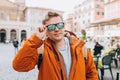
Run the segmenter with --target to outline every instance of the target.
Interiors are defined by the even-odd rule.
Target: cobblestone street
[[[14,52],[14,48],[12,44],[6,44],[0,43],[0,80],[37,80],[38,71],[37,73],[37,67],[34,69],[28,72],[19,72],[15,71],[12,67],[12,61],[15,55]],[[114,63],[112,63],[112,69],[114,77],[115,80],[116,80],[116,73],[119,72],[120,72],[120,65],[119,63],[119,68],[116,69]],[[111,75],[109,71],[110,70],[105,70],[104,79],[105,80],[113,80],[111,79]]]
[[[37,70],[38,72],[37,68],[34,69],[28,72],[19,72],[15,71],[12,67],[12,61],[15,55],[14,52],[14,48],[12,44],[4,44],[0,43],[0,80],[37,80],[37,74],[38,74]]]

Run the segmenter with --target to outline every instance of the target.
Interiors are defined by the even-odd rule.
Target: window
[[[102,15],[104,15],[104,12],[102,12]]]
[[[88,24],[90,22],[89,18],[88,20]]]
[[[85,21],[83,21],[83,24],[85,24]]]
[[[99,13],[101,12],[97,12],[97,15],[101,14]]]
[[[100,5],[98,4],[97,3],[96,8],[100,8]]]
[[[76,19],[76,17],[73,18]]]
[[[75,33],[77,30],[75,27],[74,29]]]
[[[76,27],[76,22],[74,24]]]
[[[0,15],[0,19],[3,20],[4,18],[4,13],[1,13]]]

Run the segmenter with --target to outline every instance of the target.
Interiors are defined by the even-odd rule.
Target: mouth
[[[58,36],[62,34],[63,33],[57,33],[53,35]]]

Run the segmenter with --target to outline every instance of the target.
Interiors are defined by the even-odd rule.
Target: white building
[[[74,10],[75,12],[73,20],[74,25],[75,29],[74,27],[74,32],[80,32],[81,29],[85,29],[87,33],[87,36],[93,37],[91,38],[99,41],[106,41],[111,40],[108,42],[112,42],[112,40],[116,40],[114,41],[119,42],[120,40],[120,32],[119,34],[120,30],[120,0],[85,0],[83,3],[76,6],[75,6]]]
[[[95,30],[96,32],[100,32],[96,34],[102,36],[111,40],[111,41],[114,40],[117,42],[119,42],[120,40],[120,0],[105,0],[104,10],[104,14],[106,14],[103,16],[105,17],[99,20],[94,21],[92,24],[93,25],[96,27]],[[100,34],[101,31],[103,34]]]
[[[15,0],[15,2],[14,3],[9,1],[10,0],[0,0],[0,42],[11,41],[15,38],[16,38],[20,41],[22,41],[22,40],[27,38],[32,34],[35,32],[36,27],[39,27],[42,23],[42,21],[47,13],[47,12],[52,11],[58,12],[58,13],[62,15],[63,13],[63,11],[61,11],[50,9],[43,8],[33,7],[27,7],[25,4],[25,0]]]
[[[104,0],[85,0],[84,2],[74,7],[74,21],[73,19],[74,23],[73,21],[75,27],[74,32],[80,32],[81,29],[85,29],[87,33],[87,36],[94,36],[93,30],[95,29],[90,28],[89,24],[92,22],[93,22],[99,19],[103,18],[104,14]]]

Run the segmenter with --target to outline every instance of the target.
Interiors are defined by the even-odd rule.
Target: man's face
[[[56,42],[57,41],[59,41],[63,39],[64,35],[64,30],[65,32],[64,25],[64,24],[61,18],[58,16],[59,17],[54,17],[50,19],[50,20],[46,22],[47,31],[46,32],[47,36],[52,40]]]

